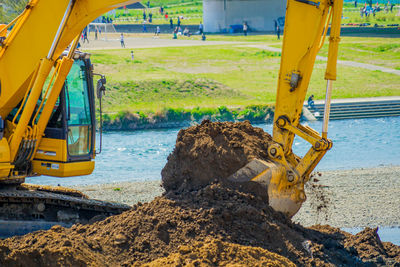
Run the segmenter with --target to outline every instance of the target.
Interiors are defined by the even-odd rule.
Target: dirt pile
[[[260,128],[255,128],[247,121],[239,123],[235,123],[227,122],[223,123],[204,121],[201,125],[191,127],[180,131],[177,138],[175,149],[168,158],[168,162],[162,171],[162,177],[163,187],[168,191],[174,190],[197,189],[208,184],[214,180],[222,180],[228,177],[244,166],[254,158],[268,160],[268,146],[273,142],[271,136]]]
[[[203,242],[197,242],[192,246],[180,246],[177,253],[174,253],[167,257],[158,259],[150,263],[144,265],[144,267],[171,266],[202,266],[206,267],[210,266],[231,266],[242,267],[252,266],[256,267],[261,266],[289,266],[293,267],[297,266],[287,259],[275,253],[272,253],[264,249],[255,247],[245,246],[224,242],[220,240],[210,239]]]
[[[376,235],[367,233],[353,236],[328,226],[308,229],[293,223],[280,213],[275,212],[261,200],[250,194],[242,193],[214,183],[197,191],[187,191],[181,194],[160,197],[149,203],[135,205],[132,210],[91,225],[76,225],[69,229],[54,227],[48,231],[42,231],[21,237],[16,237],[0,241],[0,266],[129,266],[136,264],[149,263],[160,258],[164,258],[176,253],[180,254],[179,258],[185,258],[178,249],[187,246],[196,255],[201,249],[192,245],[196,242],[204,242],[211,238],[238,245],[254,247],[253,257],[263,257],[264,253],[256,247],[276,253],[288,259],[297,265],[321,265],[330,264],[337,265],[360,266],[368,264],[387,265],[399,262],[400,248],[390,244],[380,242]],[[214,264],[224,263],[224,257],[216,257]],[[204,259],[202,255],[197,255],[198,260]],[[208,246],[206,241],[203,246]]]
[[[179,134],[177,146],[163,172],[165,176],[164,183],[169,190],[165,195],[145,204],[138,203],[129,211],[90,225],[76,225],[69,229],[57,226],[48,231],[41,231],[21,237],[16,237],[0,241],[0,266],[127,266],[147,264],[151,266],[177,266],[186,264],[194,266],[201,263],[205,266],[216,266],[234,262],[250,266],[255,262],[265,261],[266,265],[276,261],[289,265],[291,262],[297,265],[316,266],[337,265],[342,266],[367,266],[400,264],[400,247],[387,243],[381,242],[374,229],[367,229],[363,232],[354,236],[328,226],[317,226],[313,228],[306,228],[292,222],[282,214],[274,211],[266,203],[265,199],[227,187],[219,183],[207,184],[209,174],[214,178],[225,177],[230,174],[230,168],[238,169],[254,156],[265,158],[270,137],[261,130],[252,128],[248,123],[233,124],[229,123],[222,124],[206,122],[199,126],[190,128]],[[185,185],[179,185],[180,177],[186,179]]]

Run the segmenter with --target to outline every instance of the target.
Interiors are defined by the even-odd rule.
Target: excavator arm
[[[52,111],[73,63],[73,55],[81,32],[91,21],[110,10],[125,5],[139,1],[137,0],[30,0],[23,13],[7,26],[0,29],[1,42],[0,55],[0,115],[4,120],[19,104],[19,109],[13,120],[7,123],[6,132],[7,143],[3,140],[1,145],[4,152],[0,160],[0,181],[10,176],[20,178],[18,173],[12,171],[16,164],[22,164],[33,159],[41,140]],[[52,86],[47,89],[45,101],[39,104],[41,108],[37,108],[46,81],[53,69],[55,74],[52,79]],[[61,54],[71,44],[70,54],[60,59]],[[12,25],[12,30],[6,34]]]
[[[305,199],[304,185],[309,179],[311,173],[322,158],[332,146],[332,142],[327,137],[332,87],[332,81],[336,79],[336,69],[343,0],[287,0],[287,7],[281,63],[278,85],[273,130],[273,138],[274,144],[269,147],[268,152],[270,162],[254,160],[229,178],[232,181],[244,181],[249,180],[263,184],[268,187],[269,203],[274,209],[292,216],[297,213]],[[328,61],[325,77],[327,85],[325,112],[322,134],[309,127],[300,124],[301,114],[317,54],[324,43],[329,25],[331,25]],[[293,153],[292,146],[296,135],[310,143],[311,148],[302,158]]]

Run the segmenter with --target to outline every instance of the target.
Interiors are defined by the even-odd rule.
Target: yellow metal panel
[[[67,160],[67,147],[66,140],[43,138],[41,141],[34,158],[35,159],[54,161],[66,162]]]
[[[33,168],[33,172],[39,175],[45,175],[59,177],[66,177],[77,176],[88,175],[92,173],[94,169],[95,165],[95,161],[77,162],[68,163],[54,162],[49,162],[45,161],[33,160],[32,162]]]
[[[7,32],[8,31],[5,31],[0,33],[0,37],[5,37]],[[0,31],[6,27],[8,25],[3,24],[0,24]]]
[[[10,163],[10,152],[8,143],[6,139],[4,137],[1,141],[0,139],[0,179],[3,178],[8,177],[11,169],[12,169],[12,165]]]

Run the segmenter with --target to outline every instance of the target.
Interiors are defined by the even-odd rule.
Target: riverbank
[[[111,116],[106,113],[103,117],[103,130],[108,131],[129,131],[149,129],[166,129],[187,127],[196,123],[200,123],[204,120],[219,121],[249,121],[253,124],[267,123],[271,123],[274,115],[274,106],[270,105],[254,105],[241,108],[230,108],[223,106],[216,108],[200,108],[198,107],[193,109],[173,108],[164,109],[157,112],[147,112],[149,113],[140,112],[132,113],[128,111],[118,113]]]
[[[294,218],[295,221],[300,223],[305,226],[317,224],[328,224],[335,227],[345,228],[385,226],[400,226],[400,215],[398,211],[400,203],[400,166],[381,166],[374,168],[367,168],[350,170],[328,171],[321,172],[314,177],[319,180],[314,187],[308,186],[306,190],[308,199],[303,205],[299,212]],[[139,202],[148,202],[164,193],[159,181],[146,181],[144,182],[127,182],[111,184],[101,184],[86,186],[77,186],[74,188],[80,190],[92,198],[123,203],[133,205]],[[318,203],[316,196],[322,193],[325,197],[325,203]]]
[[[274,36],[262,35],[247,36],[217,35],[209,36],[206,42],[202,42],[196,37],[183,37],[174,41],[167,34],[154,39],[152,34],[127,34],[125,38],[126,49],[120,49],[118,35],[112,36],[107,40],[92,40],[88,43],[82,44],[82,49],[91,53],[96,72],[107,75],[107,93],[103,100],[103,110],[106,114],[105,118],[106,130],[165,128],[186,126],[188,122],[211,118],[198,116],[198,111],[210,113],[216,117],[220,108],[225,107],[230,110],[241,112],[251,106],[269,106],[276,101],[276,92],[281,53],[279,51],[281,44]],[[340,62],[358,62],[357,66],[338,64],[338,77],[333,94],[334,99],[362,97],[396,96],[400,94],[399,88],[400,76],[395,74],[381,71],[381,69],[390,69],[396,72],[400,69],[398,51],[398,39],[376,38],[358,38],[342,37]],[[325,82],[324,77],[326,64],[322,59],[317,59],[307,96],[313,94],[316,100],[325,98]],[[253,119],[246,118],[254,123],[264,122],[266,117]],[[321,49],[321,56],[327,57],[327,44]],[[127,127],[119,123],[124,119],[132,127]],[[178,115],[178,119],[171,119],[168,111],[173,111],[173,116]],[[237,121],[234,112],[225,112]],[[272,48],[278,51],[268,51]],[[369,68],[364,67],[367,62]],[[131,50],[134,55],[133,61]]]

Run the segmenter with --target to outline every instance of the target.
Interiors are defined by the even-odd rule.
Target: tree
[[[28,2],[28,0],[2,0],[1,3],[2,1],[0,8],[0,23],[8,23],[12,21],[16,16],[22,12]]]

